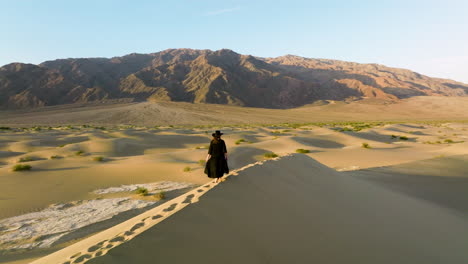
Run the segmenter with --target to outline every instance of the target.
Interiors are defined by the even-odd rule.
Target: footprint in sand
[[[125,237],[123,236],[118,236],[114,238],[109,241],[110,242],[121,242],[125,241]]]
[[[86,260],[86,259],[90,259],[92,256],[88,254],[84,254],[86,255],[83,255],[79,257],[76,259],[75,260],[73,263],[80,263]]]
[[[199,192],[199,193],[204,191],[202,190],[204,189],[198,189],[197,192]]]
[[[144,226],[144,223],[138,223],[132,227],[130,231],[132,232]]]
[[[175,209],[177,205],[177,203],[173,203],[175,204],[172,204],[167,208],[162,211],[166,212],[169,212]]]
[[[127,230],[124,234],[124,236],[130,236],[134,234],[134,232],[128,231]]]
[[[105,248],[105,249],[109,249],[114,247],[114,245],[112,244],[108,244]]]
[[[195,195],[193,194],[189,194],[191,195],[188,195],[184,201],[181,203],[191,203],[193,198]]]
[[[102,248],[102,245],[93,245],[95,246],[90,246],[92,247],[88,248],[88,252],[94,252]]]
[[[210,185],[206,185],[203,187],[208,188],[210,187]]]
[[[152,221],[153,220],[163,217],[162,215],[156,215],[152,217]]]
[[[81,255],[81,252],[79,252],[75,254],[70,257],[70,259],[73,259]]]
[[[98,257],[103,255],[103,252],[102,251],[98,251],[97,253],[96,251],[95,257]]]

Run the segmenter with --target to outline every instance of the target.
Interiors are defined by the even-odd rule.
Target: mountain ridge
[[[433,78],[405,69],[393,68],[378,64],[364,64],[335,60],[306,58],[290,54],[273,58],[264,58],[239,54],[226,48],[217,51],[190,49],[168,49],[160,52],[145,54],[133,53],[119,57],[105,58],[71,58],[46,61],[37,65],[32,64],[12,63],[0,67],[0,109],[16,109],[117,99],[128,99],[136,101],[175,101],[199,103],[208,103],[267,108],[294,108],[321,100],[358,100],[368,98],[375,98],[387,100],[398,100],[415,96],[468,96],[468,84],[440,78]]]

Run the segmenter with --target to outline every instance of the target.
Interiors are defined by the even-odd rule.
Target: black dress
[[[208,153],[211,157],[206,164],[204,172],[211,178],[218,178],[222,177],[224,173],[229,173],[229,170],[227,162],[225,158],[225,153],[227,153],[226,145],[224,141],[220,139],[216,144],[213,140],[211,141]]]

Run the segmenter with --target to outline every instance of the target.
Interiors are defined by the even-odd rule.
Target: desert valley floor
[[[357,263],[467,263],[468,211],[468,123],[467,98],[419,97],[392,103],[379,101],[349,102],[329,102],[293,109],[258,109],[228,106],[178,103],[138,103],[52,107],[43,109],[0,112],[0,263],[126,263],[147,262],[154,259],[175,263],[186,263],[191,259],[204,257],[204,263],[299,263],[304,262]],[[213,130],[222,130],[228,148],[230,173],[224,182],[213,184],[203,171],[207,150]]]

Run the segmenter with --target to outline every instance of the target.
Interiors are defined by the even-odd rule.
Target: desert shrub
[[[198,165],[204,166],[206,162],[206,161],[202,159],[201,160],[200,159],[198,163],[200,164]]]
[[[392,134],[391,137],[392,139],[396,139],[398,136]]]
[[[18,162],[27,162],[34,161],[34,158],[27,156],[28,157],[23,157],[18,160]]]
[[[408,137],[404,136],[400,136],[399,139],[402,140],[408,140]]]
[[[349,132],[353,131],[353,130],[347,127],[345,127],[339,130],[341,132]]]
[[[78,151],[77,152],[76,150],[75,155],[80,156],[82,156],[84,153],[84,151],[80,150]]]
[[[274,158],[279,156],[275,153],[271,152],[267,153],[264,153],[264,157],[267,158]]]
[[[296,149],[296,153],[310,153],[310,150],[304,149]]]
[[[454,141],[450,139],[445,139],[444,142],[450,144],[450,143],[454,143]]]
[[[160,192],[155,194],[154,197],[155,198],[158,200],[162,200],[166,198],[166,195],[164,191],[162,191]]]
[[[0,127],[0,130],[11,130],[11,128],[9,127]]]
[[[62,144],[57,147],[61,147],[61,148],[67,145],[68,144]]]
[[[143,187],[138,187],[135,192],[137,194],[142,196],[146,196],[148,193],[148,189]]]
[[[20,171],[31,170],[32,166],[25,164],[19,164],[15,165],[12,169],[14,171]]]
[[[183,171],[186,172],[190,172],[192,170],[191,167],[187,166],[188,167],[184,167]]]
[[[372,147],[367,143],[362,143],[362,148],[365,148],[368,149]]]
[[[245,140],[244,139],[240,139],[236,141],[235,144],[238,145],[241,143],[245,142]]]
[[[104,157],[100,156],[96,156],[98,157],[93,157],[93,161],[102,162],[104,161]]]
[[[58,155],[54,155],[49,157],[51,158],[49,159],[58,159],[62,157]]]

